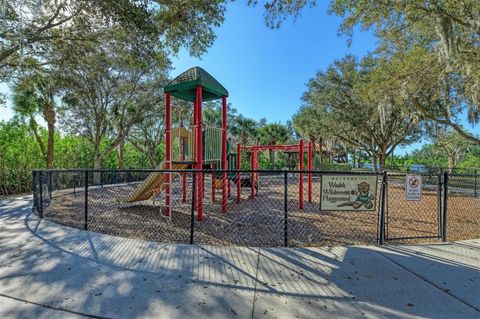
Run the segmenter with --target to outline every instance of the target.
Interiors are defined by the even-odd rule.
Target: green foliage
[[[286,160],[286,156],[284,153],[280,152],[276,152],[275,160],[272,164],[271,159],[268,152],[260,152],[258,160],[259,162],[259,169],[266,169],[279,170],[289,168]]]
[[[31,168],[38,167],[44,167],[45,159],[34,139],[32,139],[28,127],[17,120],[13,120],[9,122],[0,122],[0,147],[1,151],[0,162],[0,195],[26,192],[31,190],[32,176]]]
[[[416,164],[423,164],[427,166],[436,167],[448,167],[448,158],[443,152],[439,152],[438,147],[433,144],[427,144],[418,150],[414,150],[406,162],[406,163],[411,165]]]
[[[303,97],[305,103],[300,112],[295,115],[294,122],[298,130],[310,136],[320,133],[325,134],[327,138],[336,137],[344,143],[367,153],[383,166],[388,155],[392,153],[397,145],[406,145],[417,139],[419,134],[419,127],[417,119],[414,114],[405,111],[403,106],[406,102],[404,97],[396,91],[383,92],[379,90],[388,71],[385,66],[389,64],[370,56],[365,58],[360,63],[354,56],[348,56],[340,60],[336,61],[325,71],[319,71],[315,77],[309,81],[308,88]]]
[[[418,112],[425,118],[451,127],[465,138],[480,144],[480,138],[470,134],[460,125],[460,115],[467,113],[470,123],[477,123],[480,119],[478,110],[480,102],[479,90],[480,82],[480,49],[478,42],[480,31],[478,24],[480,17],[480,2],[476,0],[414,1],[399,1],[337,0],[332,2],[331,11],[343,17],[343,22],[340,31],[351,35],[356,25],[366,29],[373,28],[380,40],[380,45],[377,51],[381,55],[396,61],[390,66],[396,70],[385,83],[402,83],[405,95],[415,96],[411,110]]]
[[[480,63],[480,47],[478,43],[480,32],[478,21],[480,20],[480,2],[476,0],[449,0],[439,1],[435,0],[419,1],[414,0],[396,1],[392,0],[382,1],[360,0],[332,0],[328,11],[343,18],[338,33],[347,34],[351,43],[353,31],[359,27],[363,30],[373,30],[379,40],[375,55],[387,62],[377,77],[382,79],[375,84],[373,93],[385,96],[395,93],[408,98],[402,105],[408,112],[450,127],[459,133],[462,137],[480,145],[480,137],[471,134],[461,126],[462,118],[466,113],[468,122],[475,124],[480,121]],[[304,7],[316,5],[315,1],[270,0],[264,2],[266,22],[270,27],[278,27],[285,18],[291,16],[297,18]],[[255,4],[260,1],[250,0],[249,4]]]
[[[459,169],[465,171],[467,168],[469,172],[473,169],[479,167],[480,163],[480,146],[476,145],[470,143],[468,148],[463,148],[460,143],[458,146],[453,145],[452,150],[456,150],[450,156],[457,157],[453,160],[449,158],[449,151],[447,152],[444,146],[440,145],[438,141],[435,143],[425,144],[419,149],[415,150],[411,153],[403,156],[395,156],[393,163],[388,163],[389,166],[397,167],[412,168],[421,164],[423,168],[436,173],[439,169],[454,171]],[[453,137],[449,135],[456,133],[451,132],[447,134],[447,140]],[[465,139],[460,139],[461,143],[466,143]],[[456,153],[459,149],[461,153]],[[458,136],[452,139],[460,138]],[[446,143],[444,140],[442,143]]]
[[[35,139],[32,134],[28,125],[16,119],[6,122],[0,122],[0,148],[2,151],[2,156],[0,156],[0,195],[4,195],[29,192],[32,186],[32,170],[36,169],[43,168],[46,158],[42,153]],[[62,136],[56,133],[55,138],[56,145],[55,152],[55,167],[60,168],[92,168],[94,161],[93,150],[90,143],[84,139],[73,135],[68,135]],[[132,168],[138,168],[149,167],[147,158],[141,153],[134,148],[132,144],[128,143],[125,145],[124,156],[126,166]],[[103,164],[103,168],[118,168],[118,157],[116,153],[111,153],[105,160]],[[46,141],[47,137],[47,133],[45,129],[40,126],[39,133],[41,138]],[[111,141],[105,140],[101,143],[107,146]]]
[[[198,56],[211,46],[215,38],[213,27],[218,27],[223,21],[226,8],[225,1],[182,0],[168,1],[147,0],[143,1],[132,0],[60,1],[12,0],[2,2],[0,13],[0,70],[0,79],[7,78],[21,66],[25,69],[37,69],[49,64],[63,63],[65,57],[55,56],[52,46],[70,47],[70,53],[74,53],[79,46],[88,42],[97,45],[103,44],[100,38],[106,30],[113,28],[120,32],[132,33],[140,41],[156,42],[165,53],[178,53],[181,48],[186,48],[193,56]],[[125,47],[133,45],[125,42]],[[67,59],[74,58],[70,55]]]
[[[280,123],[271,123],[258,128],[258,136],[259,140],[262,145],[280,145],[286,143],[290,137],[288,129],[286,126]]]
[[[260,123],[252,119],[240,115],[234,118],[233,124],[229,128],[230,132],[234,137],[237,143],[244,145],[254,144],[258,137],[258,130],[260,126]]]
[[[213,101],[208,101],[203,104],[202,109],[203,112],[202,117],[203,123],[206,125],[221,128],[222,126],[222,112],[223,108],[221,100],[215,100]],[[231,103],[227,103],[227,127],[232,128],[236,123],[238,117],[236,108],[233,107]]]
[[[312,7],[316,4],[316,0],[268,0],[264,1],[254,0],[248,0],[248,4],[253,6],[258,4],[259,2],[263,3],[265,10],[265,22],[271,29],[279,28],[284,20],[291,16],[296,19],[300,16],[301,12],[304,7]]]
[[[475,152],[470,153],[466,154],[462,161],[458,163],[457,168],[464,169],[469,169],[476,168],[480,167],[480,153],[478,147]],[[480,169],[479,168],[478,173],[480,173]]]

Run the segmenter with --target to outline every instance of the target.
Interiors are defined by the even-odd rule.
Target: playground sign
[[[422,185],[422,176],[420,175],[406,175],[405,189],[406,191],[406,200],[409,201],[420,201],[421,199]]]
[[[377,194],[377,181],[378,177],[373,175],[323,175],[321,183],[320,206],[320,210],[325,211],[374,211],[376,206]]]

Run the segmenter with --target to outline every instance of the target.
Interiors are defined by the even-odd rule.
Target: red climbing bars
[[[309,172],[308,175],[308,203],[311,203],[312,201],[312,172],[311,174],[312,168],[312,141],[309,141],[308,145],[307,162],[307,168]]]
[[[299,177],[299,209],[303,209],[303,175],[302,170],[303,172],[304,148],[304,143],[302,139],[300,139],[299,144],[299,171],[300,169]]]
[[[250,155],[250,159],[251,163],[250,162],[251,176],[251,197],[252,199],[255,198],[255,172],[252,172],[256,169],[255,166],[255,151],[251,151]]]

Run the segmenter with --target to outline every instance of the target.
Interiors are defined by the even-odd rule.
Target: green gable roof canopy
[[[167,84],[164,88],[165,93],[169,92],[174,96],[183,100],[192,101],[196,98],[196,86],[201,85],[203,89],[202,100],[205,101],[213,100],[222,98],[224,96],[228,96],[228,92],[216,79],[203,69],[199,67],[194,67],[179,75]]]

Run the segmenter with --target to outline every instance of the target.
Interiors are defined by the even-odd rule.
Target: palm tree
[[[54,156],[54,142],[56,115],[55,110],[55,88],[51,81],[45,77],[37,74],[23,78],[13,87],[13,110],[19,117],[29,121],[28,122],[31,130],[34,135],[43,155],[46,156],[46,165],[47,169],[53,168]],[[47,124],[48,133],[47,146],[46,148],[39,132],[39,125],[36,118],[41,115]]]
[[[290,139],[288,128],[284,125],[280,123],[272,123],[263,126],[258,130],[258,134],[260,142],[265,145],[277,145],[285,143]],[[275,153],[270,151],[270,163],[273,168],[275,161]]]
[[[252,142],[257,138],[258,134],[259,123],[252,119],[240,115],[236,117],[236,118],[230,130],[230,131],[240,144],[246,145],[250,142]]]

